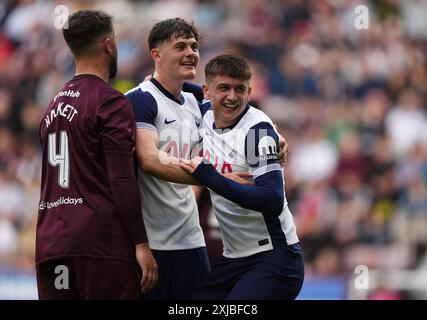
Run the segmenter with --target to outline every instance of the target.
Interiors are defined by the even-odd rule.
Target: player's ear
[[[105,49],[107,52],[111,52],[112,51],[111,40],[110,38],[105,38],[103,41],[105,48]]]
[[[153,48],[152,50],[151,48],[150,54],[151,58],[155,61],[153,62],[160,63],[161,61],[160,52],[158,48]]]
[[[209,92],[207,84],[203,84],[202,87],[204,95],[204,99],[210,99],[209,94]]]
[[[113,51],[113,47],[111,39],[107,37],[102,40],[102,49],[106,54],[110,55]]]
[[[248,89],[248,103],[250,101],[251,95],[252,87],[249,86]]]

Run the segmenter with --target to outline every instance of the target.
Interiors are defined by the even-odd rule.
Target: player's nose
[[[185,56],[188,57],[194,57],[196,56],[195,52],[192,48],[191,46],[187,46],[185,52]]]
[[[227,98],[230,102],[234,102],[237,101],[237,97],[238,98],[234,89],[231,89],[228,91]]]

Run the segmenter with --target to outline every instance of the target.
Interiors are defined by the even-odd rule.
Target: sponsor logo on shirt
[[[39,206],[39,210],[43,210],[48,209],[55,208],[62,205],[74,205],[74,206],[78,205],[83,204],[83,198],[60,197],[60,198],[54,201],[40,201]]]
[[[176,121],[176,119],[168,121],[169,120],[165,119],[165,124],[170,124]]]
[[[264,137],[260,139],[258,146],[259,156],[259,161],[263,161],[274,160],[278,159],[277,148],[276,142],[275,141],[272,137],[268,136],[264,136]]]
[[[182,125],[179,129],[172,126],[164,128],[158,132],[159,142],[159,149],[166,153],[160,153],[159,158],[162,164],[175,164],[179,163],[179,158],[189,159],[199,155],[201,146],[199,148],[199,142],[202,140],[198,130],[194,130],[194,126],[190,127],[186,125]],[[167,121],[166,117],[165,121]]]
[[[78,91],[70,90],[66,90],[64,91],[60,91],[54,98],[54,102],[56,102],[57,98],[60,97],[64,96],[68,97],[77,98],[80,96],[80,92]]]

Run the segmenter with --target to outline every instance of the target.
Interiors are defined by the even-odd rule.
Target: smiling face
[[[250,99],[251,89],[248,80],[237,79],[227,75],[216,75],[218,76],[213,76],[207,79],[207,83],[203,86],[205,97],[210,99],[214,115],[217,128],[225,128],[234,125],[238,120],[240,115],[241,115]]]
[[[159,73],[167,73],[170,78],[181,81],[194,79],[196,74],[196,68],[200,58],[198,47],[198,43],[194,37],[192,37],[187,39],[180,36],[178,37],[174,37],[170,40],[164,42],[157,47],[151,50],[151,54],[156,64],[156,71]]]

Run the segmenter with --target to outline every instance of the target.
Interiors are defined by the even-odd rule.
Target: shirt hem
[[[223,255],[224,257],[233,259],[240,258],[248,257],[254,255],[258,253],[274,250],[275,248],[271,245],[270,245],[263,248],[258,248],[251,250],[246,251],[241,253],[235,254],[227,254],[227,255],[223,253]],[[293,239],[292,241],[288,242],[287,243],[288,246],[290,246],[299,242],[299,240],[297,239]]]

